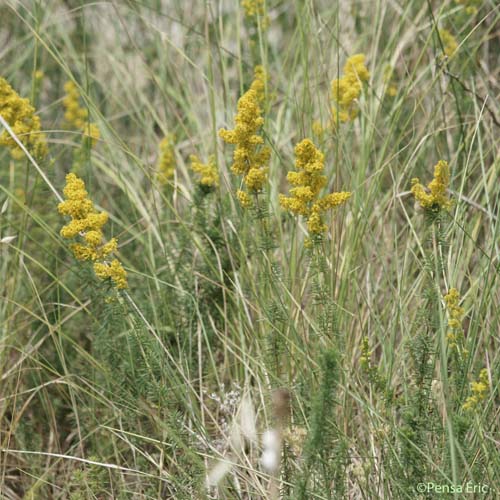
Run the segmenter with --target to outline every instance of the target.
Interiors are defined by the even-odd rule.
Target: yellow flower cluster
[[[445,29],[439,29],[439,35],[441,39],[442,43],[444,47],[444,51],[445,55],[451,58],[458,48],[458,44],[455,38],[451,33],[451,32]]]
[[[448,197],[446,192],[450,181],[450,173],[448,163],[441,159],[434,167],[434,178],[427,186],[430,193],[427,193],[423,185],[420,183],[418,178],[412,179],[411,184],[412,184],[411,191],[415,198],[424,209],[450,209],[452,205],[452,201]]]
[[[9,84],[5,79],[0,77],[0,114],[9,125],[22,144],[29,150],[32,155],[38,158],[42,158],[46,156],[48,152],[45,134],[41,132],[41,125],[40,118],[35,115],[35,110],[27,98],[21,98]],[[17,159],[21,159],[24,154],[22,150],[6,130],[3,130],[0,135],[0,146],[5,146],[9,148],[12,158]]]
[[[99,262],[94,263],[94,271],[97,277],[103,280],[111,279],[114,285],[118,289],[124,289],[128,288],[127,274],[120,261],[115,258],[111,262],[107,263]]]
[[[242,5],[245,11],[245,15],[248,17],[255,17],[259,15],[262,16],[264,13],[264,0],[242,0]]]
[[[475,15],[481,3],[481,0],[455,0],[456,3],[464,6],[465,8],[465,12],[470,15]]]
[[[334,192],[319,198],[319,192],[327,184],[327,178],[323,175],[324,167],[324,155],[314,144],[310,139],[306,138],[295,146],[296,165],[297,171],[292,171],[287,174],[287,179],[294,187],[289,190],[291,197],[280,194],[279,200],[282,207],[296,215],[307,217],[307,225],[309,233],[314,234],[326,232],[328,228],[323,221],[322,214],[328,210],[343,204],[351,197],[351,192]]]
[[[386,85],[386,87],[385,94],[391,97],[392,97],[396,96],[397,92],[397,86],[394,84],[393,79],[393,69],[390,65],[386,65],[384,69],[383,80]]]
[[[322,141],[324,137],[325,131],[325,130],[321,122],[321,121],[318,120],[313,122],[312,126],[312,130],[313,134],[317,137],[319,141]]]
[[[83,238],[84,243],[74,243],[70,246],[77,260],[94,262],[94,271],[99,278],[103,279],[110,278],[116,288],[121,289],[127,288],[126,272],[118,260],[114,259],[109,263],[105,259],[117,249],[117,240],[114,238],[104,244],[102,228],[108,220],[108,215],[104,212],[97,212],[92,202],[88,197],[84,181],[73,173],[66,175],[66,184],[64,191],[65,200],[58,205],[59,214],[70,216],[72,220],[61,229],[61,237],[71,239],[79,235]]]
[[[167,134],[161,141],[159,145],[159,157],[157,167],[157,173],[158,181],[163,185],[167,184],[174,176],[176,164],[174,145],[175,137],[171,134]]]
[[[251,205],[249,193],[259,193],[263,188],[267,180],[268,164],[270,156],[270,147],[263,146],[264,140],[258,133],[264,122],[260,105],[265,99],[266,72],[262,66],[256,66],[254,73],[254,80],[249,90],[242,95],[238,101],[238,111],[235,119],[236,127],[232,130],[221,129],[218,134],[226,143],[236,145],[233,157],[232,172],[238,175],[244,175],[243,180],[248,192],[242,191],[238,192],[237,196],[243,206],[247,207]]]
[[[192,170],[200,176],[199,183],[203,186],[211,187],[215,187],[219,186],[219,175],[214,155],[210,156],[207,164],[202,163],[196,155],[190,155],[191,166]]]
[[[356,102],[362,92],[362,83],[368,81],[370,74],[365,65],[365,54],[356,54],[348,58],[343,70],[343,75],[340,79],[336,79],[332,81],[331,85],[333,100],[337,103],[337,107],[332,110],[333,118],[333,122],[347,122],[355,119],[358,113]]]
[[[88,123],[88,110],[80,105],[80,93],[76,85],[73,81],[67,81],[64,86],[65,96],[63,100],[63,104],[65,108],[64,118],[68,125],[76,129],[82,130],[84,137],[89,138],[93,147],[100,136],[100,132],[98,126],[94,123]]]
[[[447,308],[449,314],[449,318],[448,325],[451,329],[455,330],[461,327],[461,321],[463,317],[464,313],[464,309],[458,305],[459,299],[460,299],[459,292],[455,288],[451,288],[448,293],[444,298]]]
[[[452,287],[444,297],[448,314],[448,325],[449,329],[447,336],[450,348],[455,349],[464,356],[467,356],[468,352],[463,346],[464,338],[462,326],[462,319],[464,315],[464,309],[458,305],[460,298],[459,291]]]
[[[482,369],[479,376],[479,381],[471,383],[471,389],[472,395],[467,398],[463,406],[464,410],[474,410],[482,401],[486,399],[489,387],[488,373],[486,369]]]
[[[255,18],[256,21],[260,16],[261,20],[261,24],[263,29],[267,28],[269,24],[269,20],[268,16],[265,16],[265,4],[264,0],[242,0],[241,4],[244,9],[246,17],[250,19]]]

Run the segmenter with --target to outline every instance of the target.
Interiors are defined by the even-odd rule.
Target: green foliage
[[[367,9],[365,1],[262,2],[260,16],[247,16],[241,2],[198,2],[147,0],[140,2],[33,1],[0,3],[2,77],[35,106],[48,141],[49,157],[34,164],[26,158],[14,159],[0,146],[0,498],[221,498],[336,498],[417,498],[417,484],[484,484],[500,492],[497,406],[500,371],[499,220],[498,105],[494,98],[499,65],[498,12],[492,2],[376,2]],[[91,261],[77,262],[59,230],[67,222],[56,210],[67,172],[78,171],[97,209],[109,213],[104,239],[118,238],[117,256],[128,273],[129,289],[121,292],[95,277]],[[260,132],[271,153],[265,189],[252,195],[252,208],[242,208],[235,196],[243,179],[231,172],[233,148],[222,146],[217,130],[233,128],[238,98],[247,91],[257,64],[268,72]],[[322,147],[326,179],[323,194],[343,188],[353,193],[343,208],[325,218],[329,231],[309,237],[303,219],[284,215],[278,195],[287,191],[286,175],[294,161],[294,146],[310,135]],[[357,118],[333,127],[331,81],[340,76],[347,57],[363,52],[370,75],[356,101]],[[451,171],[446,193],[453,206],[422,208],[411,194],[412,178],[432,179],[432,165],[446,159]],[[64,123],[64,82],[75,81],[90,122],[100,129],[96,143]],[[204,160],[214,155],[221,186],[201,186],[188,161],[194,152]],[[164,186],[158,182],[158,142],[172,133],[174,174]],[[463,316],[450,339],[445,296],[452,286],[459,290]],[[271,428],[278,434],[277,468],[264,466],[262,435]],[[289,393],[291,410],[280,416],[270,406],[276,388]],[[444,28],[457,40],[456,53],[445,55]],[[254,407],[242,403],[242,394],[248,394]],[[467,409],[468,397],[481,394]]]

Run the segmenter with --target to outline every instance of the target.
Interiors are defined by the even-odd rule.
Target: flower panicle
[[[383,76],[383,81],[385,85],[385,95],[390,97],[394,97],[397,95],[398,89],[394,81],[394,68],[389,64],[387,64],[384,69]]]
[[[166,134],[159,144],[159,153],[157,165],[157,176],[158,182],[162,185],[168,184],[173,178],[175,174],[176,164],[175,149],[174,151],[175,136],[172,134]]]
[[[450,349],[455,350],[464,357],[467,357],[468,352],[464,347],[464,336],[462,322],[465,312],[464,308],[459,305],[460,299],[460,295],[457,289],[451,288],[444,297],[445,302],[448,315],[448,328],[447,337]]]
[[[243,182],[247,191],[239,190],[245,192],[248,196],[237,195],[240,203],[244,200],[242,206],[246,207],[250,206],[249,195],[261,193],[267,181],[268,167],[271,152],[269,147],[263,145],[265,140],[259,133],[264,123],[261,106],[265,99],[265,93],[267,76],[263,66],[257,66],[254,70],[254,79],[248,91],[243,94],[238,101],[234,129],[230,130],[224,129],[219,130],[219,135],[225,143],[236,146],[233,155],[233,162],[230,169],[234,174],[243,176]]]
[[[265,13],[265,4],[264,0],[242,0],[241,4],[244,10],[245,17],[250,20],[255,20],[256,22],[260,19],[262,29],[265,30],[268,28],[270,22],[269,18]]]
[[[343,69],[343,77],[335,79],[331,82],[332,97],[337,106],[332,109],[333,119],[333,125],[335,126],[336,122],[346,122],[354,120],[358,114],[357,101],[361,94],[363,83],[369,80],[370,74],[365,65],[365,55],[361,53],[349,57],[346,62]]]
[[[117,250],[118,241],[114,237],[109,242],[104,242],[103,228],[108,220],[107,212],[98,212],[95,208],[93,203],[88,197],[84,181],[73,173],[69,173],[66,177],[66,184],[63,191],[65,200],[58,204],[58,210],[61,215],[69,216],[72,220],[61,229],[60,233],[63,238],[70,239],[80,236],[84,242],[72,243],[70,247],[76,259],[80,261],[92,261],[95,274],[102,279],[110,278],[117,289],[124,289],[128,287],[127,280],[127,274],[120,262],[116,258],[109,262],[108,257]]]
[[[434,179],[427,185],[428,193],[417,177],[411,180],[411,192],[422,208],[429,210],[443,209],[448,210],[452,207],[452,200],[450,200],[447,194],[447,190],[450,182],[450,171],[448,163],[442,159],[434,166]]]
[[[327,211],[342,205],[350,198],[351,192],[333,192],[322,197],[318,195],[327,182],[327,177],[323,175],[324,167],[324,155],[314,144],[311,139],[306,138],[295,146],[295,160],[296,171],[292,171],[287,174],[287,179],[293,187],[289,189],[290,196],[280,195],[279,200],[281,207],[292,213],[306,218],[309,234],[319,234],[326,232],[328,228],[323,219],[323,214]]]
[[[472,411],[479,407],[479,406],[487,397],[490,386],[488,377],[488,373],[487,369],[482,369],[480,372],[479,377],[477,381],[473,381],[470,385],[471,392],[472,394],[468,397],[463,405],[463,409],[467,411]]]
[[[89,139],[91,146],[94,146],[100,137],[100,131],[96,123],[89,122],[88,110],[80,105],[81,94],[76,84],[72,81],[67,81],[64,85],[65,95],[63,99],[63,104],[65,109],[64,118],[67,125],[72,128],[82,131],[84,139]]]
[[[444,53],[449,59],[454,55],[458,48],[458,44],[456,39],[450,31],[446,29],[439,29],[439,35],[443,44]]]
[[[219,186],[219,174],[216,163],[215,156],[211,155],[208,159],[208,163],[202,163],[200,159],[196,155],[191,155],[190,158],[191,163],[191,167],[194,172],[198,174],[199,178],[199,184],[206,187],[215,188]]]
[[[0,77],[0,114],[9,125],[22,144],[37,158],[44,158],[48,153],[47,143],[45,134],[41,130],[41,122],[39,117],[35,113],[35,109],[27,98],[22,98],[10,85],[4,78]],[[24,152],[5,129],[0,134],[0,146],[7,146],[13,159],[20,159],[24,156]]]
[[[455,3],[459,4],[465,8],[465,13],[472,16],[473,15],[477,14],[479,6],[481,5],[481,0],[455,0]]]

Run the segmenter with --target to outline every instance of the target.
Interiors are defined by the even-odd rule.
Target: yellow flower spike
[[[245,16],[249,19],[255,19],[256,22],[258,17],[262,18],[261,19],[261,24],[263,29],[267,29],[269,25],[269,17],[265,15],[265,5],[264,0],[242,0],[241,4],[245,12]]]
[[[470,15],[474,15],[476,14],[481,3],[481,0],[455,0],[455,3],[462,5],[465,9],[466,14]]]
[[[176,161],[174,147],[175,137],[171,134],[167,134],[161,141],[159,145],[159,157],[157,167],[157,177],[160,184],[165,185],[173,178],[176,166]]]
[[[219,130],[219,135],[225,143],[235,145],[231,170],[235,175],[243,175],[243,182],[250,194],[255,194],[261,192],[267,181],[268,164],[271,152],[269,147],[263,145],[264,139],[259,132],[264,123],[261,106],[265,98],[265,87],[267,76],[262,66],[257,66],[254,70],[254,79],[249,90],[242,95],[238,101],[234,129],[230,130],[223,129]],[[251,205],[241,194],[237,195],[242,207],[247,207]]]
[[[118,289],[124,289],[128,288],[127,277],[127,273],[120,262],[116,259],[112,259],[111,263],[104,263],[96,262],[93,266],[96,276],[103,280],[111,279],[114,285]]]
[[[91,146],[94,147],[100,137],[100,131],[98,127],[95,123],[89,123],[84,125],[83,132],[84,137],[90,139],[91,143]]]
[[[451,288],[448,293],[444,298],[450,317],[450,322],[452,321],[456,322],[461,320],[464,314],[464,309],[458,305],[459,300],[460,298],[458,290],[454,288]]]
[[[72,243],[70,247],[76,259],[80,261],[85,261],[89,260],[94,261],[99,257],[97,253],[92,246],[89,246],[78,243]]]
[[[465,313],[464,308],[459,306],[460,296],[458,290],[452,287],[444,297],[445,302],[448,315],[448,325],[449,329],[447,333],[447,337],[450,349],[455,350],[464,357],[466,357],[466,351],[464,348],[464,335],[462,327],[462,320]]]
[[[93,148],[100,137],[100,132],[97,124],[88,122],[88,110],[80,105],[80,100],[81,96],[77,86],[73,81],[67,81],[64,85],[65,96],[63,99],[63,103],[65,110],[64,119],[69,127],[82,131],[84,139],[90,139],[90,144]]]
[[[200,185],[210,187],[219,187],[219,175],[216,164],[214,155],[210,156],[206,165],[202,163],[196,155],[190,155],[191,166],[192,170],[200,176],[199,183]]]
[[[439,35],[441,39],[442,43],[444,47],[444,54],[450,58],[454,55],[458,47],[458,44],[455,38],[451,33],[451,32],[445,29],[439,29]]]
[[[327,225],[322,221],[321,214],[317,208],[312,210],[307,220],[307,226],[309,233],[314,234],[319,234],[327,231],[328,229]]]
[[[322,141],[324,137],[325,131],[325,130],[323,126],[320,121],[314,121],[312,125],[312,130],[313,134],[317,137],[319,141]]]
[[[356,54],[348,58],[343,68],[344,74],[347,78],[354,79],[364,82],[368,81],[371,75],[365,65],[365,55],[361,53],[360,54]]]
[[[0,113],[7,122],[14,133],[31,154],[37,158],[44,158],[48,153],[48,151],[45,134],[41,131],[41,125],[40,118],[35,115],[35,109],[30,103],[28,99],[20,97],[4,78],[0,78]],[[12,158],[16,159],[20,159],[24,157],[24,153],[15,141],[5,129],[0,134],[0,146],[5,146],[9,148]]]
[[[393,79],[393,69],[389,64],[385,67],[383,75],[383,80],[385,84],[385,94],[389,96],[389,97],[393,97],[397,95],[397,90],[398,92],[397,86],[394,84]]]
[[[97,212],[85,188],[85,183],[73,173],[69,173],[66,177],[66,184],[63,192],[66,199],[58,205],[59,214],[71,217],[71,221],[60,230],[61,236],[66,239],[72,239],[79,236],[83,239],[83,243],[72,243],[70,247],[76,259],[82,261],[94,261],[94,271],[99,278],[104,279],[110,278],[116,288],[121,289],[127,288],[126,272],[119,261],[115,259],[109,264],[105,259],[117,249],[117,241],[114,237],[107,243],[103,242],[104,235],[102,229],[108,220],[108,215],[104,212]]]
[[[80,93],[76,85],[73,81],[67,81],[64,85],[65,96],[63,99],[63,103],[65,110],[64,118],[68,125],[77,129],[84,129],[88,116],[88,112],[87,109],[80,106]]]
[[[257,99],[259,102],[263,102],[265,98],[265,92],[266,88],[267,76],[265,69],[262,65],[257,65],[254,69],[254,79],[250,87],[250,89],[256,92]]]
[[[329,227],[323,222],[322,214],[330,209],[337,207],[345,203],[352,194],[348,192],[331,193],[319,198],[319,192],[327,184],[327,178],[323,175],[324,167],[324,155],[314,144],[310,139],[306,138],[295,146],[295,151],[297,172],[288,172],[287,179],[294,187],[289,190],[291,197],[280,194],[279,201],[282,208],[295,214],[306,217],[309,234],[320,234],[327,231]]]
[[[100,245],[101,241],[102,241],[103,235],[102,231],[98,230],[90,230],[85,233],[84,238],[87,243],[91,246],[95,247],[99,245]]]
[[[411,184],[412,184],[411,191],[415,198],[424,209],[443,209],[448,210],[452,207],[452,202],[447,195],[447,190],[450,180],[450,171],[447,161],[441,160],[434,166],[434,177],[427,187],[429,192],[427,192],[423,185],[420,183],[418,178],[412,179]]]
[[[117,249],[117,243],[118,243],[116,238],[112,238],[111,240],[103,245],[100,250],[100,253],[103,258],[107,257],[110,254],[116,251]]]
[[[236,196],[240,204],[243,208],[248,208],[252,206],[252,202],[250,197],[247,192],[239,190],[236,192]]]
[[[259,15],[263,16],[264,12],[264,0],[242,0],[242,6],[245,11],[245,15],[248,17],[253,17]]]
[[[363,82],[369,81],[370,74],[365,65],[365,54],[355,54],[347,59],[343,69],[344,74],[341,78],[333,80],[331,84],[332,97],[337,106],[332,109],[333,120],[332,124],[334,128],[337,120],[343,123],[354,120],[358,114],[356,103],[361,94]]]
[[[320,210],[324,211],[338,207],[345,203],[351,196],[350,192],[337,192],[335,193],[331,193],[318,200],[317,204]]]
[[[251,193],[252,192],[258,192],[262,190],[265,183],[267,179],[267,169],[251,167],[248,172],[244,178],[244,182]]]
[[[463,406],[463,410],[471,411],[477,408],[480,404],[480,403],[486,399],[490,386],[489,387],[488,373],[486,369],[482,369],[479,375],[479,378],[477,382],[472,382],[470,386],[472,394],[466,400]]]

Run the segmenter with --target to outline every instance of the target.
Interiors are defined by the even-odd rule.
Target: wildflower
[[[475,409],[480,403],[486,399],[489,388],[488,373],[486,369],[482,369],[479,376],[479,380],[470,384],[472,395],[467,398],[462,409],[470,411]]]
[[[106,262],[107,257],[117,250],[117,241],[115,237],[105,244],[102,228],[108,220],[108,215],[104,212],[97,212],[92,202],[88,197],[84,181],[71,172],[66,177],[66,185],[63,191],[65,200],[58,205],[58,213],[71,217],[71,221],[61,229],[61,236],[66,239],[72,239],[79,236],[83,239],[83,243],[72,243],[70,247],[76,259],[82,261],[93,261],[95,274],[102,279],[111,278],[115,286],[120,289],[127,288],[126,272],[116,258],[110,263]]]
[[[92,146],[93,147],[99,139],[100,137],[100,131],[98,127],[95,123],[87,123],[83,129],[83,134],[85,138],[89,139]]]
[[[157,166],[157,173],[158,181],[163,185],[167,184],[174,176],[176,164],[174,145],[175,137],[171,134],[167,134],[162,140],[159,145],[159,158]]]
[[[96,262],[93,266],[96,276],[103,280],[110,278],[114,284],[117,289],[124,289],[128,288],[127,278],[127,274],[119,260],[113,259],[109,264],[105,263]]]
[[[472,15],[476,14],[481,3],[481,0],[455,0],[456,3],[464,6],[466,14]]]
[[[261,23],[263,29],[267,28],[269,24],[269,20],[268,16],[265,16],[265,5],[264,0],[242,0],[241,4],[245,12],[245,16],[249,19],[254,19],[257,21],[260,17]]]
[[[337,107],[332,110],[334,121],[347,122],[355,119],[358,113],[358,110],[355,104],[361,93],[362,89],[362,84],[369,79],[370,75],[364,63],[365,59],[365,54],[355,54],[347,59],[343,69],[344,75],[339,79],[333,80],[331,85],[333,100],[337,103]]]
[[[450,209],[452,205],[452,201],[448,197],[446,192],[450,181],[450,173],[448,163],[441,159],[434,167],[434,178],[427,186],[430,193],[427,193],[423,185],[420,183],[418,178],[412,179],[411,184],[412,184],[411,191],[415,198],[424,209],[429,209],[433,210],[440,209]]]
[[[251,199],[247,192],[239,190],[236,192],[236,196],[240,204],[243,208],[248,208],[252,205]]]
[[[322,141],[324,136],[325,130],[323,126],[320,121],[314,121],[312,125],[312,130],[313,134],[317,137],[319,141]]]
[[[459,293],[455,288],[451,288],[448,293],[444,298],[445,300],[449,315],[449,319],[448,326],[453,329],[460,328],[461,324],[461,320],[464,314],[464,309],[458,305],[459,297],[460,299]]]
[[[384,68],[383,80],[386,86],[385,94],[391,97],[392,97],[396,96],[397,92],[397,87],[393,82],[393,69],[390,65],[386,65],[385,70]]]
[[[451,32],[445,29],[439,29],[439,35],[441,39],[444,48],[444,52],[447,57],[451,58],[458,48],[458,44],[455,38],[451,33]]]
[[[256,91],[257,99],[260,103],[264,101],[265,97],[266,84],[267,80],[267,75],[263,66],[258,64],[254,69],[254,78],[250,87],[250,90]]]
[[[258,133],[264,122],[260,105],[264,101],[265,93],[266,73],[262,66],[257,66],[254,71],[254,80],[249,90],[240,97],[237,107],[238,111],[235,119],[236,127],[232,130],[221,129],[218,134],[225,142],[236,146],[233,156],[232,172],[238,175],[243,175],[243,182],[247,189],[247,197],[238,196],[240,202],[244,199],[246,206],[250,206],[248,193],[255,194],[261,192],[267,180],[268,164],[270,156],[270,147],[263,146],[264,140]]]
[[[464,309],[458,305],[460,298],[459,292],[455,288],[451,288],[447,294],[444,297],[448,314],[448,325],[449,329],[447,333],[447,338],[451,349],[454,349],[460,353],[465,357],[469,352],[463,348],[464,336],[462,326],[462,321],[464,314]]]
[[[295,150],[297,171],[287,173],[287,179],[294,187],[289,190],[292,196],[280,195],[279,199],[281,207],[297,215],[306,217],[309,234],[320,234],[328,229],[322,218],[323,213],[328,210],[344,204],[351,196],[351,192],[337,192],[328,194],[320,198],[319,193],[327,182],[327,178],[323,175],[324,167],[324,154],[316,148],[313,142],[307,138],[296,145]]]
[[[242,5],[245,11],[245,15],[249,17],[254,17],[258,15],[262,16],[264,13],[264,0],[242,0]]]
[[[190,159],[191,163],[191,167],[193,171],[200,175],[199,183],[203,186],[212,187],[217,187],[219,184],[219,175],[216,164],[214,155],[210,156],[207,164],[202,164],[197,156],[191,154]]]
[[[65,112],[64,117],[67,124],[72,126],[77,129],[83,129],[88,119],[88,112],[86,108],[81,107],[79,102],[80,98],[80,93],[76,85],[73,81],[67,81],[64,85],[65,96],[63,99],[63,104],[65,108]]]
[[[0,78],[0,114],[9,125],[22,144],[37,158],[42,158],[46,156],[48,152],[45,134],[41,132],[41,125],[40,118],[35,115],[35,109],[30,103],[28,99],[20,97],[4,78]],[[22,150],[6,130],[3,130],[0,134],[0,146],[5,146],[9,148],[12,158],[17,159],[21,159],[24,154]]]
[[[94,146],[100,136],[100,132],[97,124],[88,122],[88,110],[80,105],[80,93],[76,84],[72,81],[67,81],[64,86],[65,96],[63,100],[63,104],[65,108],[65,112],[64,117],[67,124],[71,127],[82,131],[85,139],[90,139],[90,145]]]

